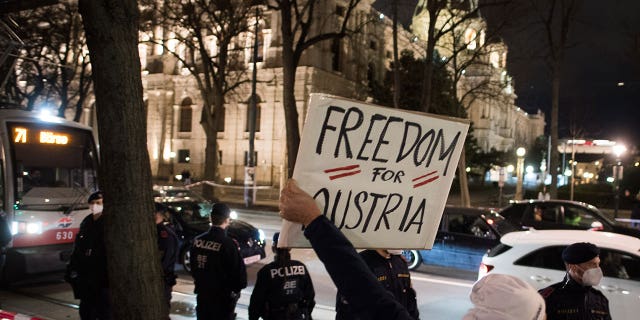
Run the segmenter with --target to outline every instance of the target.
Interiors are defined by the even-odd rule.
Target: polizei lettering
[[[305,270],[304,266],[287,266],[289,267],[285,267],[275,268],[270,270],[271,277],[272,279],[276,277],[276,276],[281,277],[290,276],[301,275],[305,275]]]
[[[194,242],[193,246],[197,248],[199,248],[212,251],[220,251],[222,244],[217,242],[211,241],[206,241],[202,239],[196,239]]]

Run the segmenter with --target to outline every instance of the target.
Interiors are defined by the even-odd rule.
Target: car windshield
[[[501,235],[514,231],[519,230],[510,223],[501,215],[494,211],[489,211],[484,214],[486,220],[488,224],[492,225],[495,230]]]
[[[209,217],[212,207],[212,203],[199,194],[191,190],[185,189],[172,189],[167,188],[154,190],[154,195],[155,201],[162,203],[175,212],[176,218],[187,224],[207,224],[210,222]]]

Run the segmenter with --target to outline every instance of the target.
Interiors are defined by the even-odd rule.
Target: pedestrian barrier
[[[4,310],[0,310],[0,320],[43,320],[43,319],[22,314],[11,312]]]

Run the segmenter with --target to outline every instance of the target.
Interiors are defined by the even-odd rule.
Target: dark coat
[[[170,285],[174,285],[176,277],[174,273],[175,265],[177,261],[179,252],[179,242],[178,237],[173,228],[167,223],[156,224],[158,240],[158,246],[160,251],[162,268],[165,282]]]
[[[415,319],[419,319],[419,311],[417,307],[416,293],[412,287],[411,282],[410,275],[407,264],[403,257],[398,255],[391,255],[388,259],[383,257],[374,250],[365,250],[359,253],[367,265],[374,274],[376,278],[383,287],[392,294],[397,301],[408,310],[410,315]],[[352,311],[347,299],[338,292],[336,300],[336,320],[352,320],[359,319]]]
[[[82,299],[88,295],[94,296],[104,288],[108,288],[107,267],[107,262],[104,239],[104,219],[102,216],[95,220],[92,215],[87,215],[80,224],[80,228],[75,240],[73,250],[67,268],[67,272],[65,278],[73,287],[76,298]]]
[[[257,279],[251,297],[249,308],[249,320],[256,320],[260,318],[271,320],[271,319],[292,320],[308,319],[315,305],[315,291],[307,268],[302,262],[294,260],[290,260],[285,263],[277,261],[272,262],[260,269],[257,275]]]
[[[232,292],[239,293],[247,284],[247,278],[245,266],[238,249],[236,242],[231,238],[227,236],[225,230],[216,226],[212,226],[209,231],[196,237],[190,250],[190,260],[195,286],[195,293],[228,298]]]
[[[552,285],[539,291],[545,300],[546,306],[547,320],[611,320],[609,308],[608,299],[599,291],[590,286],[584,286],[574,281],[568,274],[563,281]]]
[[[363,319],[384,320],[413,320],[413,318],[405,308],[379,283],[374,275],[346,237],[324,216],[319,216],[305,228],[304,233],[327,270],[338,290],[349,302],[354,313]]]

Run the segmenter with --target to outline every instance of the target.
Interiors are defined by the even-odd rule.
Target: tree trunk
[[[281,16],[282,20],[281,25],[283,48],[283,100],[286,128],[287,166],[286,171],[287,177],[291,177],[293,173],[293,168],[295,167],[300,139],[297,108],[295,96],[295,78],[297,67],[297,62],[293,51],[294,45],[294,36],[291,31],[292,25],[290,3],[288,7],[283,7]]]
[[[201,122],[206,136],[205,159],[205,164],[203,180],[217,182],[218,167],[219,161],[218,153],[217,134],[219,130],[220,118],[224,111],[224,100],[220,94],[212,93],[209,92],[204,94],[205,105],[203,107]],[[203,187],[203,194],[207,199],[216,200],[215,190],[212,185],[204,184]],[[209,111],[213,108],[213,112]]]
[[[398,7],[397,0],[392,0],[393,20],[393,71],[394,81],[393,104],[394,108],[399,109],[400,105],[399,98],[401,93],[400,76],[400,65],[398,53]]]
[[[429,112],[430,108],[432,92],[432,83],[434,68],[433,62],[435,51],[435,35],[436,29],[437,13],[431,11],[435,10],[429,7],[429,15],[430,15],[427,40],[426,59],[422,89],[422,93],[420,105],[423,112]]]
[[[464,147],[459,158],[458,167],[459,180],[460,192],[460,198],[461,202],[460,205],[464,207],[471,207],[471,203],[469,190],[467,174],[466,169],[466,159]]]
[[[551,199],[557,199],[558,171],[559,160],[558,143],[558,121],[559,107],[560,85],[560,62],[556,61],[553,66],[552,77],[552,100],[551,119],[550,128],[551,148],[549,170],[551,176],[550,195]]]
[[[162,319],[167,317],[168,311],[164,302],[155,227],[152,218],[153,206],[150,167],[146,144],[146,120],[144,112],[140,65],[138,53],[138,9],[136,0],[81,0],[79,9],[82,15],[87,38],[87,44],[90,51],[94,82],[100,146],[100,184],[105,194],[105,234],[110,290],[114,319]]]

